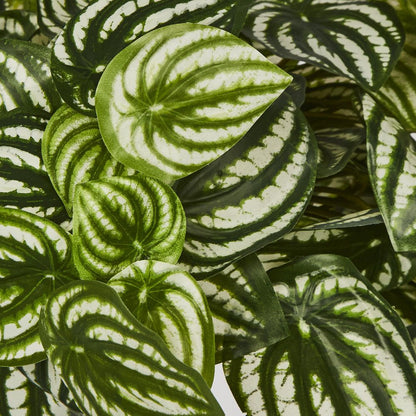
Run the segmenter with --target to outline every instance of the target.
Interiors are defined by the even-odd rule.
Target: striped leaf
[[[42,313],[41,330],[42,341],[49,357],[73,395],[80,409],[89,415],[206,415],[219,416],[223,414],[203,378],[197,371],[179,361],[171,353],[162,339],[154,332],[144,326],[131,314],[115,291],[104,283],[95,281],[73,283],[61,288],[52,295]]]
[[[16,416],[20,415],[25,416],[77,416],[81,414],[73,412],[54,400],[52,396],[31,382],[16,368],[4,367],[0,367],[0,414],[3,416]]]
[[[180,0],[162,0],[149,2],[148,0],[135,0],[127,2],[123,0],[101,0],[93,2],[67,23],[64,30],[57,39],[54,45],[52,59],[52,67],[53,75],[59,91],[64,99],[70,106],[90,115],[94,113],[95,91],[100,77],[104,69],[111,59],[132,42],[144,34],[162,26],[172,24],[189,22],[210,25],[227,26],[235,11],[242,2],[234,0],[212,0],[208,1],[190,0],[185,2]]]
[[[0,112],[5,111],[9,111],[16,108],[29,112],[40,110],[52,113],[57,109],[60,104],[61,100],[53,82],[50,69],[50,60],[51,52],[49,48],[26,41],[14,39],[2,39],[0,42]]]
[[[45,169],[41,156],[41,141],[46,125],[45,119],[39,115],[31,115],[16,109],[0,117],[0,205],[22,209],[58,222],[64,221],[67,217],[64,207],[54,189]]]
[[[393,247],[398,251],[416,251],[416,146],[412,138],[395,118],[385,115],[381,108],[370,96],[366,95],[363,99],[364,114],[367,125],[367,138],[368,164],[370,179],[379,208],[383,216]]]
[[[323,255],[308,257],[268,272],[289,323],[290,336],[279,343],[227,363],[225,369],[229,384],[241,407],[250,415],[288,415],[326,415],[358,415],[391,416],[416,414],[416,355],[406,329],[393,309],[371,287],[348,260],[340,256]]]
[[[108,284],[115,289],[127,307],[140,322],[160,335],[176,358],[197,370],[204,378],[208,385],[212,384],[215,369],[214,350],[214,334],[211,314],[205,296],[195,279],[187,272],[172,264],[156,261],[141,260],[132,264],[109,280]]]
[[[214,325],[216,348],[216,363],[239,357],[275,343],[286,337],[288,333],[286,322],[281,307],[268,277],[256,255],[252,254],[234,263],[221,272],[210,278],[198,281],[208,300],[209,307],[212,313]]]
[[[190,270],[194,277],[201,278],[208,274],[212,274],[242,257],[279,238],[291,229],[299,218],[307,204],[314,185],[317,152],[314,138],[303,115],[295,106],[289,96],[283,94],[264,114],[242,140],[220,158],[194,174],[177,182],[175,189],[183,203],[187,219],[187,233],[181,262]]]
[[[45,358],[45,353],[40,341],[38,327],[40,309],[53,289],[76,277],[72,263],[71,254],[71,242],[68,234],[55,224],[38,216],[14,209],[0,208],[0,366],[8,366],[23,365],[36,362]]]
[[[150,259],[176,263],[182,251],[185,232],[185,215],[180,201],[170,187],[155,179],[140,174],[128,177],[115,177],[93,181],[77,185],[75,194],[74,207],[74,256],[75,264],[82,278],[88,279],[107,280],[135,261],[143,259]]]
[[[134,173],[132,169],[127,169],[111,157],[101,137],[96,119],[79,113],[66,105],[62,105],[54,114],[49,121],[42,139],[42,156],[51,181],[66,207],[67,212],[71,215],[75,190],[75,186],[79,183],[110,176],[120,176]]]
[[[37,29],[37,20],[36,13],[24,10],[6,10],[4,11],[0,11],[0,38],[12,38],[24,40],[29,40],[33,36]]]
[[[161,28],[145,35],[127,47],[112,60],[105,70],[97,88],[97,115],[101,133],[110,153],[118,160],[128,166],[166,181],[177,179],[186,176],[217,158],[237,142],[290,82],[291,77],[271,63],[256,50],[240,39],[220,29],[196,24],[181,24]]]
[[[249,12],[245,33],[250,37],[264,44],[279,56],[308,62],[335,73],[351,78],[366,89],[376,90],[385,82],[398,58],[404,41],[404,35],[402,26],[393,9],[389,5],[379,1],[321,0],[317,1],[299,0],[275,1],[257,1]]]
[[[371,282],[376,289],[385,291],[400,286],[413,278],[416,273],[416,255],[412,253],[395,253],[379,213],[365,211],[360,213],[347,216],[335,221],[322,222],[288,233],[276,242],[265,247],[258,253],[264,267],[268,270],[300,256],[324,253],[338,254],[349,258],[363,275]]]

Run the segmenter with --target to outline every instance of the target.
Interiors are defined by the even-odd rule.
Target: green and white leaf
[[[67,219],[64,207],[54,189],[46,171],[41,156],[41,141],[46,125],[46,121],[42,115],[28,114],[17,109],[0,116],[0,205],[25,210],[50,219],[56,222],[61,222]]]
[[[402,26],[392,7],[380,1],[322,0],[318,1],[302,0],[289,0],[285,1],[257,1],[250,10],[244,33],[250,37],[264,44],[279,56],[311,63],[332,72],[352,79],[366,89],[376,90],[385,82],[398,58],[404,41],[404,34]]]
[[[24,10],[6,10],[4,11],[0,11],[0,38],[12,38],[16,39],[29,40],[33,36],[37,29],[37,18],[36,13]]]
[[[188,175],[219,157],[241,139],[259,117],[290,83],[291,77],[266,59],[255,49],[240,39],[225,31],[212,27],[188,23],[160,28],[145,35],[127,47],[114,58],[106,68],[98,85],[96,110],[101,133],[108,149],[115,158],[127,166],[168,182]]]
[[[408,415],[416,413],[416,355],[405,327],[390,305],[376,293],[349,260],[339,256],[322,255],[305,258],[268,272],[289,323],[290,337],[272,346],[226,363],[225,370],[229,384],[241,408],[251,415],[303,415],[361,415],[384,416]]]
[[[95,91],[102,72],[110,61],[115,56],[128,45],[143,35],[162,26],[186,22],[227,27],[241,5],[245,6],[246,1],[228,0],[213,0],[202,2],[198,0],[189,0],[185,2],[178,0],[162,0],[149,2],[148,0],[135,0],[127,2],[123,0],[102,0],[93,2],[68,21],[63,31],[56,40],[53,48],[52,63],[52,72],[59,91],[65,102],[79,111],[90,115],[94,115]]]
[[[114,177],[92,181],[77,185],[75,194],[73,223],[74,227],[74,258],[75,264],[82,278],[87,279],[107,280],[137,260],[153,259],[172,263],[177,262],[182,251],[185,234],[185,215],[179,199],[169,186],[156,179],[139,174],[134,176]]]
[[[63,230],[52,222],[32,214],[17,209],[0,208],[0,366],[13,366],[29,364],[45,359],[45,353],[39,338],[38,323],[40,310],[51,292],[62,284],[76,278],[71,256],[71,243],[69,235]]]
[[[367,125],[367,136],[368,166],[370,179],[379,208],[383,216],[392,244],[396,251],[415,251],[416,245],[416,144],[410,135],[395,118],[385,115],[382,109],[369,95],[364,95],[363,100],[364,115]]]
[[[175,358],[159,335],[142,325],[129,311],[115,291],[106,284],[96,281],[73,282],[52,294],[42,313],[41,330],[42,341],[50,359],[74,397],[76,402],[82,411],[89,415],[198,415],[222,416],[223,412],[200,374]]]
[[[264,114],[246,135],[229,151],[214,162],[192,175],[177,182],[175,189],[183,203],[187,219],[187,231],[183,254],[180,260],[190,271],[198,279],[221,269],[242,257],[255,251],[285,234],[294,226],[306,207],[315,182],[317,151],[313,135],[303,115],[293,103],[289,95],[283,94]]]
[[[119,295],[127,307],[140,322],[160,335],[174,356],[187,365],[197,370],[203,377],[208,385],[212,384],[215,367],[215,353],[214,332],[211,314],[204,294],[195,279],[187,272],[174,265],[158,261],[141,260],[132,264],[110,279],[108,283]]]
[[[221,362],[239,357],[275,343],[285,338],[288,334],[287,325],[281,307],[268,277],[256,255],[252,254],[234,263],[211,278],[198,281],[208,300],[209,307],[212,313],[214,325],[216,348],[216,362]]]
[[[61,99],[56,89],[51,76],[50,63],[51,52],[49,48],[26,41],[15,39],[0,39],[0,111],[8,111],[18,108],[26,112],[44,111],[50,114],[54,112],[60,105]]]
[[[349,258],[363,275],[370,281],[377,290],[384,291],[400,286],[412,279],[416,273],[416,255],[412,253],[395,253],[386,230],[379,213],[367,211],[344,217],[338,220],[318,223],[289,233],[274,243],[265,247],[257,253],[266,270],[276,267],[301,256],[324,253],[341,255]]]
[[[76,184],[103,177],[128,175],[134,174],[134,170],[126,168],[115,160],[109,153],[102,139],[96,118],[92,118],[77,112],[70,107],[64,104],[53,115],[49,121],[42,139],[42,156],[49,176],[58,194],[65,205],[67,212],[71,215]]]

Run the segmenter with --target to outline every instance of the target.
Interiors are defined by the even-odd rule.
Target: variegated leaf
[[[174,187],[184,206],[187,218],[187,233],[181,262],[190,270],[194,277],[201,278],[208,274],[212,274],[242,257],[279,238],[293,227],[308,203],[315,179],[317,150],[314,138],[303,115],[296,107],[288,95],[283,94],[264,114],[242,140],[220,158],[194,174],[177,182]]]
[[[38,216],[14,209],[0,208],[0,366],[7,366],[23,365],[36,362],[45,358],[45,354],[39,338],[38,323],[40,310],[50,293],[57,287],[66,282],[76,278],[71,255],[71,243],[69,235],[58,226],[51,222]]]
[[[108,283],[119,295],[127,307],[140,322],[160,335],[176,358],[197,370],[204,378],[208,385],[212,384],[214,373],[214,358],[215,348],[212,318],[205,296],[195,280],[189,273],[172,264],[156,261],[141,260],[134,263],[110,279]]]
[[[364,95],[363,100],[363,106],[367,127],[368,166],[370,179],[379,208],[383,216],[393,247],[398,251],[416,251],[416,144],[410,135],[395,118],[385,115],[381,108],[369,95]]]
[[[160,28],[145,35],[127,47],[114,58],[106,68],[97,88],[97,116],[102,136],[111,154],[123,164],[165,181],[170,181],[186,176],[219,157],[239,140],[273,101],[277,98],[290,82],[291,77],[271,63],[254,48],[227,32],[213,27],[188,23]]]
[[[29,40],[33,34],[37,31],[37,20],[36,13],[24,10],[7,10],[5,11],[0,11],[0,38],[12,38],[25,40]]]
[[[27,10],[35,12],[36,10],[36,0],[0,0],[0,10],[14,10],[18,9],[23,10]]]
[[[56,291],[50,298],[42,313],[41,328],[42,341],[49,357],[72,393],[78,406],[89,415],[184,415],[219,416],[223,414],[217,402],[200,374],[175,358],[159,335],[142,325],[129,311],[115,291],[104,283],[95,281],[84,281],[70,284]]]
[[[46,171],[41,156],[41,141],[47,121],[40,115],[31,115],[16,109],[0,117],[0,206],[18,208],[48,218],[56,222],[61,222],[67,219],[64,207],[54,189]]]
[[[286,322],[278,300],[268,277],[256,255],[252,254],[234,263],[221,272],[212,277],[199,282],[208,300],[209,307],[213,316],[216,347],[216,362],[220,362],[238,357],[275,343],[285,338],[288,334]]]
[[[301,256],[324,253],[338,254],[349,258],[363,275],[370,281],[376,289],[385,291],[399,286],[412,279],[416,273],[416,255],[412,253],[395,253],[379,212],[365,211],[344,217],[334,221],[322,222],[289,233],[274,243],[263,248],[258,254],[266,270],[270,269]]]
[[[405,327],[389,304],[377,294],[349,261],[341,256],[322,255],[308,257],[268,272],[289,323],[290,337],[272,346],[226,363],[225,370],[229,384],[240,406],[250,415],[272,416],[315,415],[358,415],[391,416],[416,414],[416,355]]]
[[[126,168],[111,157],[101,137],[96,119],[79,113],[67,105],[63,105],[54,114],[49,121],[42,139],[42,156],[49,176],[58,194],[64,203],[68,213],[72,215],[72,207],[76,184],[85,182],[103,177],[128,175],[136,172]]]
[[[354,80],[366,89],[377,90],[385,82],[398,58],[404,41],[404,34],[402,26],[393,9],[388,4],[378,1],[322,0],[317,1],[303,0],[272,1],[257,1],[250,11],[245,32],[248,36],[266,45],[279,56],[308,62],[335,73],[345,76]]]
[[[162,0],[149,2],[148,0],[134,0],[127,2],[123,0],[101,0],[93,2],[67,23],[64,30],[57,39],[54,45],[52,59],[52,67],[53,75],[59,91],[66,102],[71,106],[90,115],[94,113],[95,91],[100,77],[104,69],[111,59],[133,41],[137,39],[144,34],[162,26],[172,24],[190,22],[223,27],[228,25],[239,5],[236,0],[212,0],[208,1],[190,0],[184,2],[180,0]],[[95,54],[90,54],[93,49]]]
[[[182,251],[185,232],[185,214],[178,198],[169,186],[155,179],[138,174],[134,176],[114,177],[93,181],[77,185],[75,194],[74,207],[74,254],[75,264],[82,278],[89,279],[107,280],[135,261],[143,259],[150,259],[176,263]]]
[[[42,110],[48,113],[52,113],[60,106],[61,100],[53,82],[50,70],[50,60],[51,52],[49,48],[26,41],[15,39],[2,39],[0,42],[0,111],[9,111],[17,108],[29,112]]]
[[[0,415],[5,416],[78,416],[81,414],[72,411],[54,400],[52,396],[31,382],[16,368],[4,367],[0,367]]]

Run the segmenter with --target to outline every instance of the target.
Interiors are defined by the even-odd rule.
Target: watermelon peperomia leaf
[[[269,273],[289,324],[290,336],[284,340],[264,349],[226,363],[225,370],[229,384],[240,405],[249,415],[260,414],[265,416],[286,415],[364,415],[391,416],[416,414],[416,355],[405,327],[391,306],[376,293],[347,258],[331,255],[318,255],[304,258],[279,268],[273,269]]]
[[[16,209],[0,208],[0,366],[22,365],[32,363],[45,359],[45,354],[39,336],[38,324],[40,310],[50,293],[57,287],[71,280],[78,279],[72,262],[70,237],[63,229],[50,221],[33,214],[27,213]]]
[[[48,356],[73,395],[78,406],[87,414],[102,415],[183,415],[222,416],[223,412],[200,374],[174,357],[158,334],[141,324],[131,313],[114,290],[104,283],[96,281],[82,281],[73,283],[59,289],[51,296],[42,312],[41,325],[41,337]]]
[[[291,77],[266,59],[254,48],[227,32],[213,27],[187,23],[160,28],[145,35],[124,49],[107,66],[98,85],[96,109],[101,134],[111,154],[123,164],[166,182],[188,175],[217,158],[235,144],[249,129],[259,117],[290,83]]]
[[[130,176],[105,178],[77,185],[75,193],[73,217],[74,221],[74,258],[75,264],[82,278],[87,279],[107,280],[135,261],[143,259],[150,259],[176,263],[182,251],[185,232],[185,214],[178,198],[169,186],[158,180],[141,174]]]

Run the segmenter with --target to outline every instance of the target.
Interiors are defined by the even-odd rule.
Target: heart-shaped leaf
[[[202,377],[198,372],[175,358],[159,335],[142,325],[129,311],[115,291],[106,284],[96,281],[82,281],[71,284],[59,289],[51,296],[42,313],[41,330],[42,341],[49,357],[72,393],[79,407],[87,414],[102,415],[188,415],[221,416],[223,413]]]
[[[108,283],[119,295],[128,308],[140,322],[160,335],[176,358],[197,370],[204,378],[209,386],[213,383],[214,371],[214,334],[211,314],[205,296],[195,279],[187,272],[172,264],[156,261],[141,260],[132,264],[110,279]]]
[[[135,261],[143,259],[150,259],[176,263],[182,251],[185,232],[185,215],[179,199],[169,186],[155,179],[138,174],[133,176],[107,178],[77,185],[74,203],[74,254],[75,264],[82,278],[89,279],[107,280]]]
[[[392,416],[416,414],[416,355],[405,327],[390,305],[376,293],[349,260],[339,256],[322,255],[308,257],[268,272],[289,323],[290,337],[272,346],[226,363],[225,370],[229,384],[242,409],[251,415],[257,414],[265,416],[288,415],[363,415]]]
[[[68,281],[76,278],[71,255],[71,243],[69,235],[62,229],[50,221],[29,213],[15,209],[0,208],[0,366],[7,366],[23,365],[36,362],[45,359],[45,354],[39,338],[38,323],[40,310],[49,295],[55,288]]]

